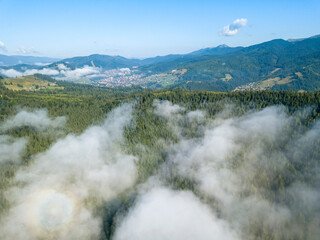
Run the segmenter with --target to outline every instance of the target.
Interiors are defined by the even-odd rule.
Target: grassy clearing
[[[290,83],[291,82],[295,80],[291,78],[293,78],[293,76],[289,76],[285,78],[284,78],[277,82],[278,85]]]
[[[222,81],[226,82],[232,79],[232,76],[229,74],[225,74],[225,77],[221,79]]]
[[[280,77],[275,77],[277,78],[272,78],[265,80],[261,82],[261,87],[270,87],[274,86],[277,82],[281,80]]]
[[[274,78],[270,78],[261,82],[260,87],[269,88],[273,87],[275,85],[281,85],[289,83],[295,80],[294,78],[293,80],[293,76],[288,76],[282,79],[279,77]]]
[[[1,80],[1,81],[7,89],[18,91],[24,90],[29,91],[42,90],[46,89],[51,90],[62,89],[64,88],[59,86],[55,83],[40,79],[34,76],[22,76],[24,77],[12,78],[6,78]]]
[[[175,83],[178,79],[179,78],[175,75],[169,74],[159,74],[157,75],[153,75],[149,77],[146,78],[146,81],[150,83],[149,86],[149,87],[154,88],[152,87],[159,86],[166,87]]]
[[[296,72],[295,75],[296,75],[301,79],[303,79],[303,74],[300,72]]]
[[[281,69],[282,68],[277,68],[273,70],[270,74],[273,74]]]

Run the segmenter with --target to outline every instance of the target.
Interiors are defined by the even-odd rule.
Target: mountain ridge
[[[38,63],[43,64],[55,62],[60,60],[59,58],[43,57],[32,56],[14,55],[6,55],[0,54],[0,66],[8,66],[20,64],[33,64],[33,65]]]
[[[160,84],[153,85],[154,88],[166,88],[178,87],[193,90],[203,89],[208,90],[225,91],[249,89],[263,90],[264,89],[285,90],[289,89],[294,90],[320,90],[320,35],[316,35],[308,38],[297,41],[290,41],[282,39],[276,39],[246,47],[230,47],[226,45],[222,45],[212,48],[205,48],[185,54],[173,54],[143,59],[130,59],[120,56],[115,56],[96,54],[71,58],[63,59],[46,66],[17,65],[12,68],[18,71],[29,68],[40,69],[46,68],[59,69],[59,64],[63,64],[71,70],[87,66],[104,71],[122,68],[134,69],[141,76],[145,76],[144,86],[148,86],[148,79],[158,82],[162,78],[169,79],[165,86]],[[2,67],[2,69],[10,69],[10,67]],[[141,81],[134,83],[139,85]]]

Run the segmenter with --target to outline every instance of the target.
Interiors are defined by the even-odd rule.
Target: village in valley
[[[102,87],[129,87],[138,85],[144,88],[160,88],[172,84],[179,79],[177,74],[174,70],[170,73],[152,74],[151,73],[147,74],[142,73],[137,70],[137,67],[133,67],[132,69],[128,68],[124,68],[108,70],[104,72],[105,78],[96,80],[91,79],[91,85],[96,85]]]

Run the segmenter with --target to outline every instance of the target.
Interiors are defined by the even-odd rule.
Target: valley
[[[294,40],[287,41],[279,39],[247,47],[230,47],[223,45],[213,48],[204,49],[186,54],[173,55],[144,59],[128,59],[120,56],[94,55],[66,59],[43,66],[27,65],[0,66],[0,74],[5,77],[14,77],[28,75],[32,75],[36,73],[47,75],[58,80],[70,81],[104,87],[120,87],[139,86],[144,88],[159,89],[173,88],[177,87],[190,90],[232,91],[243,90],[297,90],[313,91],[320,88],[320,37],[316,36],[296,41]]]

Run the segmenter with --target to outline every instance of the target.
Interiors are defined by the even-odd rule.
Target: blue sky
[[[96,53],[140,58],[173,53],[184,53],[206,47],[214,47],[221,44],[226,44],[230,46],[246,46],[278,38],[300,38],[320,34],[320,0],[223,0],[219,1],[211,0],[161,0],[157,1],[135,0],[93,0],[89,1],[73,0],[0,0],[0,54],[19,54],[58,57],[62,58]],[[232,36],[223,35],[224,28],[238,19],[242,19],[241,24],[230,25],[228,30],[236,29]]]

